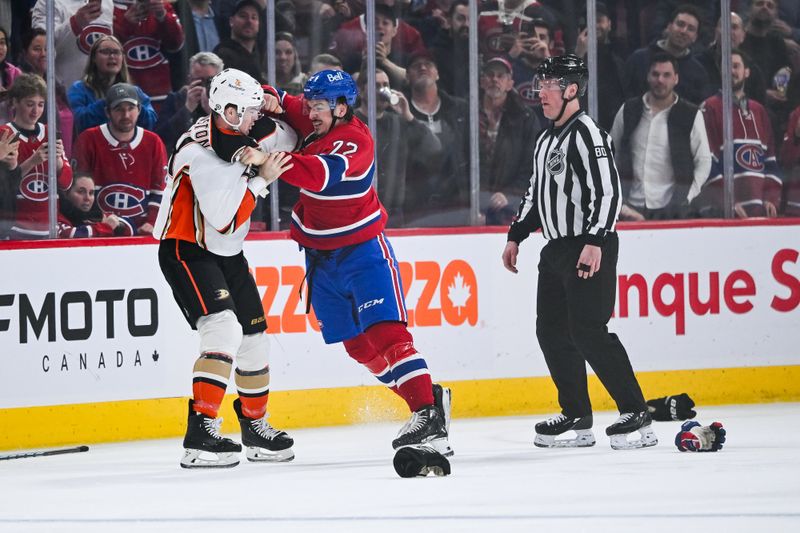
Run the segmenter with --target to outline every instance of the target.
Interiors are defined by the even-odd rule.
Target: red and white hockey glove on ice
[[[681,425],[681,431],[676,435],[675,444],[680,451],[703,452],[715,452],[721,449],[726,439],[726,432],[721,423],[715,422],[708,426],[701,426],[698,422],[692,421],[688,421]]]

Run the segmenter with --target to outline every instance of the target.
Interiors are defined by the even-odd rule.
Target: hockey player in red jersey
[[[243,254],[242,246],[257,197],[267,195],[267,186],[291,165],[279,151],[293,150],[297,137],[268,118],[259,118],[265,95],[261,85],[249,75],[234,69],[226,69],[212,79],[209,94],[211,114],[198,120],[179,140],[168,166],[168,178],[153,234],[160,241],[159,252],[160,267],[191,327],[200,333],[200,353],[193,370],[192,398],[189,402],[188,428],[183,443],[185,451],[181,464],[184,468],[231,467],[237,465],[241,444],[220,436],[218,412],[235,362],[235,383],[239,398],[234,401],[234,409],[239,420],[247,458],[252,461],[287,461],[293,458],[293,441],[285,432],[274,429],[267,421],[269,385],[269,339],[266,334],[266,321],[260,295]],[[274,152],[255,168],[245,166],[240,160],[243,149],[248,146]]]
[[[388,216],[373,187],[375,167],[373,141],[367,126],[352,113],[358,90],[351,77],[343,71],[324,70],[311,77],[305,85],[303,97],[294,97],[280,90],[268,88],[265,106],[268,112],[277,113],[305,138],[299,152],[291,155],[292,168],[281,175],[281,179],[300,188],[300,198],[293,210],[290,234],[305,250],[309,299],[315,310],[325,342],[329,344],[342,342],[348,354],[404,399],[413,415],[393,442],[393,447],[418,446],[445,455],[452,455],[448,439],[450,390],[432,383],[425,359],[416,349],[406,325],[407,317],[398,264],[391,245],[383,232]]]
[[[15,221],[10,233],[12,239],[39,239],[49,237],[48,214],[48,159],[47,126],[38,122],[44,111],[46,95],[45,81],[35,74],[23,74],[16,78],[8,94],[14,110],[14,121],[1,127],[18,136],[18,159],[21,175],[21,181],[17,191],[15,207]],[[56,150],[57,183],[59,189],[65,190],[70,187],[72,180],[72,170],[65,156],[62,142],[58,139]]]
[[[81,133],[76,142],[75,155],[77,170],[89,172],[95,181],[98,204],[103,213],[116,215],[123,224],[115,234],[120,235],[151,234],[161,200],[166,170],[166,150],[160,138],[154,133],[136,125],[142,105],[135,87],[126,83],[117,83],[108,89],[105,100],[109,121],[102,125],[91,128]]]

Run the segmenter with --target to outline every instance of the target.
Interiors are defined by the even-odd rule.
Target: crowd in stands
[[[470,221],[469,25],[477,23],[479,59],[480,222],[503,226],[512,220],[530,179],[533,141],[548,125],[533,87],[537,67],[549,56],[570,53],[586,57],[589,38],[584,0],[478,0],[478,21],[471,21],[468,0],[375,0],[375,50],[367,50],[365,0],[274,0],[276,35],[266,36],[267,0],[55,0],[56,162],[48,161],[46,102],[46,0],[0,0],[0,239],[31,239],[48,237],[48,168],[57,165],[60,237],[149,235],[164,185],[166,162],[179,135],[208,112],[208,89],[211,78],[225,68],[238,68],[267,84],[267,68],[273,59],[277,86],[298,95],[309,76],[324,68],[340,68],[355,75],[362,95],[354,114],[366,122],[368,114],[366,56],[374,52],[376,62],[378,191],[390,214],[390,227],[469,225]],[[637,221],[724,216],[720,17],[731,17],[735,212],[736,217],[800,216],[800,3],[792,0],[732,0],[733,13],[721,13],[718,0],[608,0],[596,2],[598,121],[613,137],[624,195],[621,219]],[[281,183],[278,215],[283,229],[298,191]],[[267,201],[257,215],[265,228],[271,219]],[[266,39],[275,40],[275,57],[267,58]]]

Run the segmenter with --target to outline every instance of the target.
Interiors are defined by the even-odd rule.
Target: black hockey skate
[[[432,386],[435,406],[440,409],[443,414],[445,423],[445,428],[449,436],[451,416],[451,389],[442,386],[435,383]]]
[[[611,443],[611,447],[616,450],[630,449],[634,449],[654,446],[658,443],[658,439],[652,429],[652,419],[648,411],[633,413],[621,413],[620,417],[611,425],[606,428],[606,434],[610,437]],[[634,432],[638,432],[641,437],[638,439],[628,441],[628,435]]]
[[[201,413],[196,412],[193,407],[194,401],[190,399],[187,430],[183,443],[185,451],[180,463],[182,468],[230,468],[239,464],[239,453],[242,449],[241,445],[230,439],[222,437],[218,432],[223,418],[213,418]]]
[[[285,432],[274,428],[267,422],[267,417],[253,419],[245,417],[242,412],[240,399],[235,399],[233,406],[241,425],[242,442],[246,449],[246,456],[249,461],[256,462],[284,462],[294,460],[294,453],[291,448],[294,440]]]
[[[434,405],[430,405],[421,408],[412,414],[411,418],[401,429],[397,437],[392,443],[393,448],[397,449],[408,446],[425,446],[446,457],[454,454],[449,444],[444,415],[440,408]]]
[[[547,448],[590,447],[594,445],[596,441],[592,430],[593,418],[591,414],[577,418],[569,418],[562,414],[558,414],[536,424],[535,427],[536,435],[534,441],[534,445],[538,447]],[[556,437],[568,431],[574,431],[576,435],[574,438],[557,439]]]

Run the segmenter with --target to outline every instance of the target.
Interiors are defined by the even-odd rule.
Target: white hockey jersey
[[[210,117],[202,117],[180,139],[168,165],[167,181],[153,233],[156,239],[177,239],[195,243],[207,250],[220,256],[232,256],[239,253],[250,226],[250,216],[256,205],[257,195],[262,191],[266,194],[264,178],[255,175],[255,171],[236,161],[245,146],[257,146],[266,152],[292,151],[297,145],[297,134],[283,122],[265,117],[257,121],[250,133],[252,137],[244,136],[231,131],[223,131],[216,127]]]

